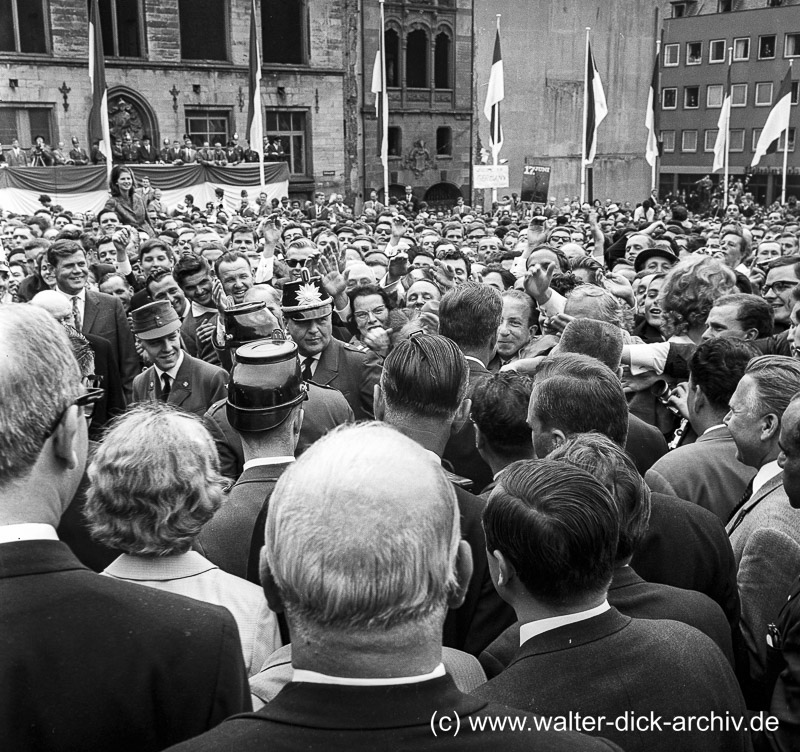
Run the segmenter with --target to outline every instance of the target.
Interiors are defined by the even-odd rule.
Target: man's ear
[[[272,575],[266,556],[266,548],[262,546],[260,557],[260,569],[259,571],[261,584],[269,607],[274,613],[283,613],[284,607],[281,595]]]
[[[475,441],[476,447],[479,452],[485,451],[487,443],[485,436],[477,425],[475,427],[475,434],[476,438]]]
[[[472,404],[471,399],[465,398],[457,409],[451,424],[451,435],[458,434],[470,419],[470,413]]]
[[[699,385],[689,386],[694,395],[693,406],[693,412],[696,414],[700,412],[707,403],[707,399]]]
[[[516,575],[515,568],[499,549],[488,553],[493,560],[494,565],[494,569],[496,573],[495,584],[496,589],[508,587],[511,582],[515,579]]]
[[[459,541],[455,566],[456,586],[450,594],[448,598],[448,608],[459,608],[464,602],[473,571],[473,560],[471,547],[468,542],[463,539]]]
[[[53,434],[53,451],[55,455],[61,462],[65,463],[67,468],[71,470],[77,468],[80,462],[79,439],[81,427],[80,422],[85,422],[82,409],[73,404],[65,413]]]
[[[759,336],[759,330],[755,328],[751,328],[746,330],[742,339],[747,342],[755,341]]]
[[[374,385],[373,394],[374,403],[373,407],[375,419],[381,421],[384,419],[385,413],[385,402],[382,390],[380,384],[378,383]]]
[[[761,420],[761,441],[768,441],[776,438],[780,430],[780,418],[774,414],[766,414]]]

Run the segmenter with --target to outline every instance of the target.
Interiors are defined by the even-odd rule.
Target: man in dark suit
[[[740,504],[733,512],[727,528],[738,569],[737,580],[742,605],[740,623],[743,649],[738,657],[740,680],[746,688],[749,707],[764,708],[769,697],[767,629],[779,612],[800,571],[800,513],[790,505],[778,460],[781,450],[781,420],[792,398],[800,389],[800,362],[784,356],[771,355],[758,357],[750,362],[730,402],[730,410],[724,419],[736,443],[738,460],[758,470]]]
[[[179,596],[101,577],[84,568],[54,532],[82,477],[87,455],[87,431],[84,410],[97,396],[81,387],[79,370],[63,329],[47,312],[35,307],[12,304],[0,309],[0,339],[4,356],[0,362],[0,551],[0,629],[4,643],[0,655],[0,737],[7,749],[68,750],[83,749],[158,750],[209,729],[231,714],[249,709],[250,705],[238,631],[232,616],[224,609]]]
[[[604,734],[630,752],[714,750],[725,752],[750,749],[749,731],[714,727],[704,730],[677,726],[680,717],[714,714],[739,718],[746,727],[746,709],[732,669],[713,641],[692,627],[675,621],[631,619],[609,604],[607,596],[617,554],[619,531],[619,508],[609,491],[590,473],[563,462],[547,459],[515,463],[504,471],[500,485],[491,496],[483,517],[493,580],[501,596],[515,607],[520,623],[520,647],[504,672],[474,691],[473,695],[548,716],[576,713],[602,719],[590,733]],[[652,722],[654,718],[671,721],[668,726]],[[631,724],[619,723],[619,717],[633,719]]]
[[[338,430],[320,441],[284,472],[270,501],[260,575],[272,609],[285,613],[291,633],[303,636],[292,643],[292,681],[259,712],[231,719],[212,731],[172,749],[178,752],[205,750],[246,752],[263,749],[324,749],[332,752],[374,749],[475,750],[494,745],[503,750],[610,749],[608,743],[572,734],[548,734],[529,728],[523,733],[474,730],[470,723],[503,713],[516,718],[525,714],[470,699],[456,689],[441,662],[443,617],[448,608],[460,605],[471,570],[466,542],[460,541],[457,507],[453,490],[436,459],[419,445],[389,428],[372,424]],[[456,736],[452,712],[457,713],[461,729]],[[440,713],[449,715],[441,725]]]
[[[78,138],[76,137],[71,138],[72,148],[69,153],[69,157],[73,162],[74,165],[79,166],[84,166],[89,164],[89,156],[86,151],[80,146]]]
[[[137,148],[135,161],[142,164],[153,164],[159,162],[161,158],[159,152],[152,144],[149,135],[144,135],[141,140],[141,145]]]
[[[9,167],[25,167],[29,165],[29,158],[27,152],[21,148],[20,148],[18,139],[14,138],[11,142],[11,147],[6,156],[7,162]]]
[[[341,392],[350,405],[357,421],[373,417],[374,388],[380,376],[381,364],[379,356],[365,348],[335,339],[332,335],[332,299],[323,288],[319,277],[309,277],[307,270],[303,269],[304,274],[298,279],[289,281],[284,284],[281,308],[286,320],[287,331],[298,347],[303,380],[335,388]]]
[[[133,386],[133,402],[161,401],[202,417],[212,404],[225,396],[228,374],[223,369],[188,355],[181,349],[180,334],[181,321],[169,301],[157,301],[140,307],[131,313],[132,328],[153,365],[135,378]]]
[[[647,582],[642,579],[631,565],[632,554],[644,537],[650,518],[650,493],[632,461],[623,450],[606,437],[596,433],[580,434],[554,451],[548,458],[562,461],[587,471],[601,482],[614,496],[619,509],[620,531],[614,568],[607,601],[624,615],[646,619],[669,619],[693,626],[711,638],[733,665],[731,628],[720,606],[703,593]],[[488,677],[494,677],[509,664],[519,647],[519,623],[511,626],[485,650],[480,659]],[[502,474],[498,482],[502,485]]]
[[[686,392],[686,408],[691,425],[698,437],[696,442],[673,450],[658,461],[644,476],[651,490],[691,501],[715,513],[724,524],[756,472],[736,459],[736,446],[728,429],[722,422],[728,410],[728,403],[745,371],[748,361],[759,353],[750,344],[734,339],[718,338],[701,343],[690,360],[690,376]]]
[[[472,282],[466,282],[449,291],[441,300],[439,308],[439,333],[455,342],[464,354],[469,368],[469,385],[467,397],[471,398],[472,391],[477,383],[490,374],[486,366],[493,356],[497,340],[497,332],[502,316],[502,297],[495,288]],[[450,463],[454,472],[470,479],[475,493],[480,493],[492,480],[493,472],[477,450],[474,424],[470,418],[459,431],[450,438],[443,454],[444,460]]]
[[[452,341],[440,336],[416,335],[409,340],[399,343],[386,358],[380,384],[376,389],[376,417],[388,423],[420,444],[439,459],[450,436],[459,431],[468,418],[471,404],[467,396],[468,370],[464,356]],[[464,489],[465,478],[451,474],[447,475],[454,483],[462,520],[461,534],[471,547],[474,566],[474,573],[463,605],[458,609],[450,611],[445,621],[444,644],[477,655],[513,620],[513,614],[492,589],[486,561],[485,539],[479,522],[484,502]]]
[[[132,396],[133,379],[139,371],[139,361],[132,335],[120,300],[113,296],[86,289],[88,270],[85,250],[78,241],[62,239],[56,241],[47,251],[48,262],[53,267],[56,278],[56,290],[68,299],[72,308],[75,328],[85,334],[92,334],[106,339],[112,346],[118,365],[126,398],[130,400]]]

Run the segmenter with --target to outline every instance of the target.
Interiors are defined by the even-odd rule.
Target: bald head
[[[43,309],[49,313],[60,323],[73,323],[73,315],[71,306],[69,300],[63,295],[53,290],[46,290],[38,293],[30,300],[31,304]]]
[[[267,305],[265,309],[241,318],[242,321],[253,324],[262,324],[266,327],[273,324],[272,328],[283,328],[283,317],[280,306],[281,302],[281,295],[275,288],[267,284],[255,284],[245,293],[243,302],[247,303],[254,302],[263,302]]]
[[[385,424],[371,423],[339,428],[317,442],[283,473],[270,500],[262,562],[262,582],[271,574],[291,624],[335,630],[380,630],[444,618],[445,609],[455,583],[454,563],[460,535],[458,509],[453,488],[430,453]]]

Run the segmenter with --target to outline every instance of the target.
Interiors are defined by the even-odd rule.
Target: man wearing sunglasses
[[[3,648],[0,652],[0,707],[14,711],[0,713],[0,737],[8,749],[68,750],[78,749],[158,750],[211,729],[229,715],[251,709],[238,632],[230,613],[213,605],[97,575],[82,565],[55,531],[83,477],[88,447],[85,410],[96,397],[81,385],[81,375],[64,330],[48,313],[36,307],[11,304],[0,309],[0,314],[0,431],[0,613]]]

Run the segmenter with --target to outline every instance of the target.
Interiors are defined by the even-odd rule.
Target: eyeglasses
[[[291,268],[296,268],[301,267],[305,265],[313,259],[309,258],[307,259],[286,259],[285,264]]]
[[[96,404],[102,399],[105,393],[104,389],[100,388],[91,388],[67,405],[54,422],[52,426],[47,432],[45,436],[45,440],[50,438],[62,420],[67,411],[74,405],[82,409],[84,418],[88,421],[93,417]],[[86,377],[95,379],[98,377]]]
[[[369,311],[363,311],[355,312],[354,315],[355,320],[362,323],[369,320],[370,314],[378,318],[384,315],[387,310],[385,306],[381,306]]]
[[[777,281],[773,283],[765,285],[762,289],[762,294],[765,294],[771,290],[773,290],[778,294],[786,292],[794,288],[799,283],[796,281]]]

